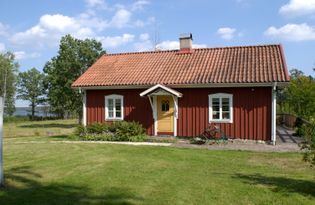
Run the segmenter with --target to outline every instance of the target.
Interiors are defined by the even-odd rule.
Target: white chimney
[[[192,34],[190,33],[188,34],[181,34],[179,39],[180,43],[180,48],[179,53],[191,53],[192,51],[192,39],[193,41]]]

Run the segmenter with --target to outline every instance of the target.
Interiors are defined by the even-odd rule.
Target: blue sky
[[[211,47],[281,43],[284,47],[288,68],[299,68],[307,74],[313,74],[312,68],[315,67],[315,0],[275,0],[271,1],[259,0],[220,0],[215,1],[203,0],[126,0],[122,1],[96,0],[32,0],[25,1],[12,0],[0,3],[0,52],[11,51],[15,53],[20,66],[20,72],[35,67],[41,71],[46,62],[56,55],[58,48],[60,37],[69,33],[78,38],[94,38],[102,42],[105,49],[109,53],[153,50],[155,46],[161,49],[178,49],[178,38],[181,33],[193,33],[195,47]],[[18,102],[16,106],[25,105],[25,102]]]

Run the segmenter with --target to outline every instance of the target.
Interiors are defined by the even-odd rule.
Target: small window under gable
[[[215,122],[232,123],[233,121],[233,96],[232,94],[218,93],[217,94],[213,94],[209,95],[209,122]]]
[[[109,95],[105,96],[105,120],[123,120],[123,96],[121,95]]]

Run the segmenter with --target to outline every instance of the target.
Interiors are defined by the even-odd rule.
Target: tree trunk
[[[33,102],[31,105],[31,110],[32,108],[31,113],[32,111],[31,116],[31,120],[34,120],[35,110],[35,105]]]

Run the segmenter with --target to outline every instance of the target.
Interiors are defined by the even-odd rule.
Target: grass
[[[168,147],[137,147],[125,145],[95,144],[77,144],[51,143],[51,138],[43,136],[40,143],[36,143],[39,137],[24,137],[6,138],[4,142],[4,154],[6,187],[0,191],[0,204],[269,204],[314,204],[315,196],[315,171],[302,161],[301,153],[266,153],[235,151],[214,151],[199,149],[183,149]],[[61,133],[68,132],[68,127],[59,128]]]
[[[51,136],[58,136],[67,135],[73,132],[74,128],[77,124],[77,120],[73,119],[69,119],[67,120],[58,120],[36,121],[27,121],[13,122],[3,123],[5,124],[4,129],[4,135],[8,138],[23,137],[42,136],[40,137],[46,136],[50,137]]]

